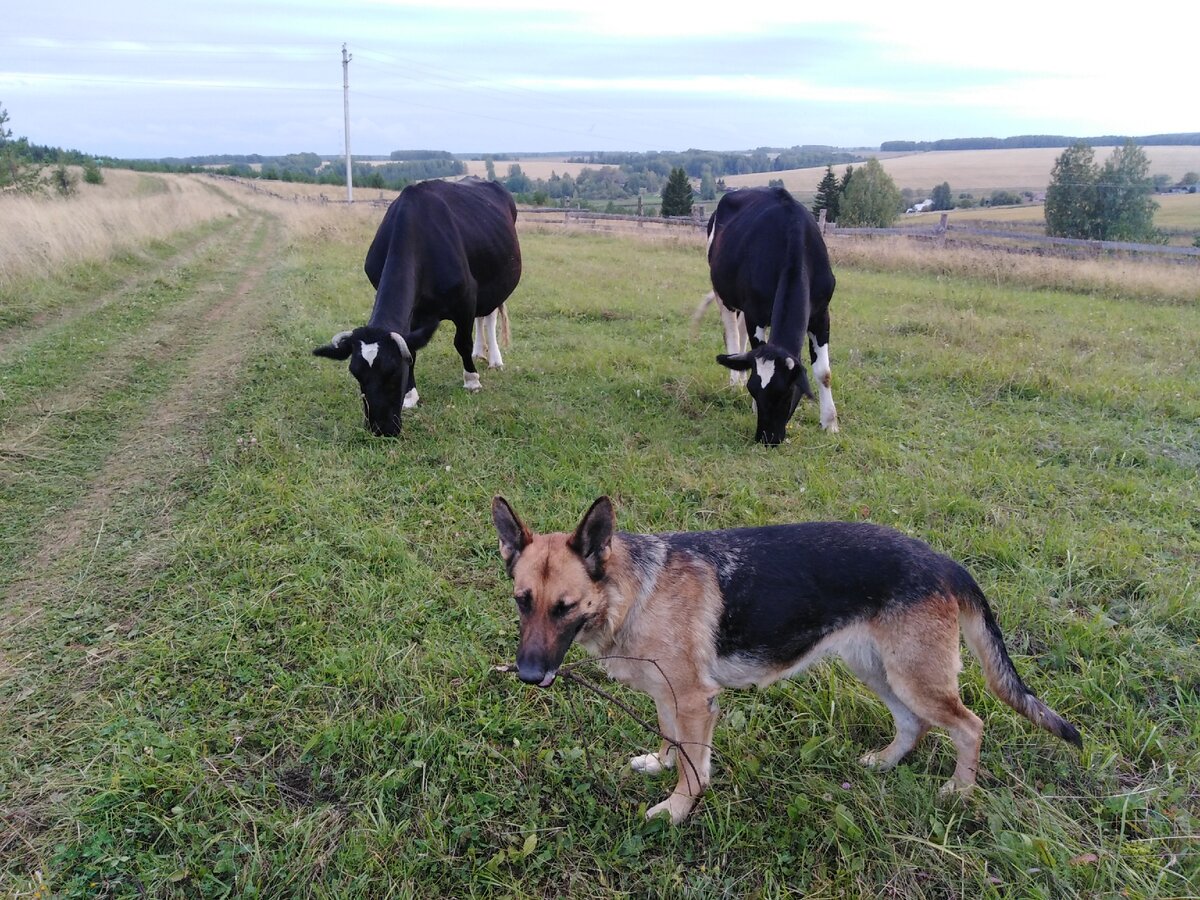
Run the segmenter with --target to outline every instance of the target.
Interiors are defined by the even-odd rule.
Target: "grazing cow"
[[[756,441],[775,446],[785,438],[786,426],[802,396],[813,397],[800,355],[807,331],[814,376],[819,384],[820,427],[836,433],[839,427],[830,385],[828,306],[836,283],[815,217],[783,188],[754,188],[725,194],[708,222],[708,258],[713,289],[725,307],[742,312],[752,349],[718,355],[717,362],[733,370],[750,373],[746,386],[753,399],[757,416]]]
[[[462,360],[464,389],[477,392],[481,386],[473,359],[472,325],[480,318],[480,331],[490,321],[489,364],[496,367],[503,364],[495,336],[496,314],[517,285],[521,274],[521,256],[515,225],[517,213],[512,197],[502,185],[467,177],[457,182],[429,181],[409,185],[389,207],[368,250],[363,268],[377,293],[368,325],[334,335],[329,344],[314,348],[313,354],[349,362],[350,373],[359,381],[368,428],[376,435],[394,436],[400,432],[402,409],[414,406],[418,399],[413,370],[416,352],[427,344],[443,319],[455,323],[454,345]]]

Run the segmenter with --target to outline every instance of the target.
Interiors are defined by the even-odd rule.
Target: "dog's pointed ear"
[[[752,351],[735,354],[718,354],[715,360],[720,364],[736,371],[745,371],[751,368],[754,358]]]
[[[499,535],[500,551],[510,577],[520,554],[533,539],[533,534],[520,519],[506,500],[500,496],[494,496],[492,504],[492,519]]]
[[[350,339],[352,332],[344,331],[333,336],[328,344],[314,348],[312,352],[315,355],[338,360],[344,360],[350,357],[353,350],[353,343]]]
[[[615,517],[612,504],[608,496],[602,496],[594,502],[579,524],[573,535],[568,540],[568,547],[581,557],[590,576],[595,582],[603,578],[605,566],[611,551],[611,545],[615,524]]]

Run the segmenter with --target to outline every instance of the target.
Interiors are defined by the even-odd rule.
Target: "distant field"
[[[1200,194],[1157,194],[1154,199],[1160,205],[1154,216],[1154,223],[1157,228],[1170,231],[1191,230],[1200,233]],[[980,207],[952,210],[948,212],[950,222],[960,224],[971,222],[995,222],[1044,224],[1044,206],[1039,203],[1015,207]],[[941,211],[901,216],[898,225],[920,225],[936,223],[940,219]]]
[[[550,159],[543,157],[525,160],[517,159],[498,161],[494,163],[497,176],[507,176],[510,165],[519,164],[523,173],[532,178],[549,179],[553,174],[577,176],[584,168],[597,169],[613,167],[593,164],[569,163],[564,158]],[[481,159],[465,161],[468,168],[468,174],[482,177],[486,177],[486,163]]]
[[[1041,191],[1047,186],[1055,160],[1063,153],[1062,148],[1035,148],[1029,149],[963,151],[939,151],[898,156],[879,155],[881,164],[900,188],[928,191],[937,184],[948,182],[953,192],[988,193],[998,189]],[[824,166],[778,172],[725,177],[725,183],[732,188],[766,184],[771,178],[781,178],[787,188],[805,199],[811,197],[825,172]],[[1188,171],[1200,172],[1200,146],[1145,147],[1150,163],[1150,175],[1165,174],[1178,181]],[[1111,154],[1112,148],[1096,148],[1096,161],[1101,162]],[[840,177],[846,166],[834,166],[834,170]]]

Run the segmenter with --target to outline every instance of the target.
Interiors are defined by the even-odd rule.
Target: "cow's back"
[[[469,177],[457,182],[434,180],[408,185],[389,207],[367,253],[363,269],[378,293],[372,318],[395,318],[396,307],[407,308],[398,318],[408,319],[414,306],[426,304],[437,306],[443,298],[472,286],[476,291],[476,314],[484,317],[505,301],[520,280],[521,258],[515,227],[517,211],[510,193],[500,184]],[[412,296],[400,296],[415,289],[418,293]]]

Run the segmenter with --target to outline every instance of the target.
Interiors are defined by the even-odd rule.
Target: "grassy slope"
[[[271,298],[271,327],[248,335],[241,380],[197,442],[203,463],[178,472],[191,501],[155,533],[132,495],[52,573],[68,589],[38,613],[0,630],[0,715],[0,811],[19,838],[6,843],[8,885],[26,889],[39,869],[59,894],[271,895],[774,895],[789,887],[817,896],[1039,896],[1187,894],[1198,863],[1186,838],[1197,833],[1197,610],[1200,310],[931,278],[839,271],[832,360],[843,434],[821,434],[811,404],[801,408],[789,443],[773,452],[751,445],[752,421],[744,393],[725,390],[714,316],[692,342],[687,319],[706,286],[698,250],[579,235],[525,235],[526,278],[512,302],[514,341],[505,372],[484,373],[484,393],[466,396],[445,331],[419,361],[422,401],[396,442],[368,438],[345,367],[308,356],[308,348],[362,319],[370,298],[359,267],[367,232],[350,245],[326,241],[292,249],[259,289]],[[674,831],[640,817],[670,786],[621,768],[652,739],[615,709],[566,685],[536,692],[489,670],[512,656],[516,625],[486,508],[497,491],[540,529],[569,528],[597,493],[613,494],[624,529],[681,529],[820,518],[870,518],[914,532],[968,563],[992,598],[1020,671],[1043,698],[1083,728],[1087,747],[1081,759],[985,694],[974,662],[964,672],[964,697],[986,720],[981,792],[966,805],[934,798],[952,760],[947,739],[931,737],[900,769],[881,775],[861,771],[855,758],[889,740],[887,711],[837,666],[805,680],[724,698],[714,786],[690,824]],[[119,339],[127,325],[113,320],[100,334]],[[30,529],[54,514],[30,507]],[[64,450],[88,440],[71,432]]]

